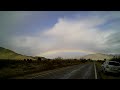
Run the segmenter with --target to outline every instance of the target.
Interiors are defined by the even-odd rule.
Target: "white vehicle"
[[[102,71],[105,73],[109,72],[114,73],[120,73],[120,63],[116,61],[106,61],[102,64],[101,68],[102,66]]]

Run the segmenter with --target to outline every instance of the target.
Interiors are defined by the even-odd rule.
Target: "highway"
[[[82,64],[71,66],[61,68],[47,71],[39,72],[41,73],[36,73],[20,77],[12,78],[15,79],[95,79],[99,78],[97,76],[96,65],[93,63],[84,63],[86,64]]]

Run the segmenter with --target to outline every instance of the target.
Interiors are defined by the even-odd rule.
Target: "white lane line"
[[[89,79],[89,78],[91,74],[92,73],[90,73],[93,67],[91,66],[93,65],[89,66],[87,71],[85,73],[83,79]]]
[[[65,70],[75,66],[77,66],[79,65],[74,65],[74,66],[64,67],[57,69],[46,71],[45,70],[42,74],[42,72],[35,76],[31,76],[30,79],[32,79],[40,77],[44,77],[45,75],[49,75],[55,73],[57,73],[57,71],[60,71],[64,69]]]
[[[76,69],[69,73],[60,78],[61,79],[68,79],[78,71],[84,68],[86,65],[81,66],[80,68]]]
[[[97,79],[97,75],[95,63],[94,61],[94,65],[95,75],[95,79]]]

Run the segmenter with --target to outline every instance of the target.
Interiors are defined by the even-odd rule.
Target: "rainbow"
[[[84,50],[72,49],[61,49],[59,50],[53,50],[44,52],[36,56],[45,56],[58,53],[65,52],[79,52],[82,53],[80,52],[85,53],[93,54],[97,52],[95,52]]]

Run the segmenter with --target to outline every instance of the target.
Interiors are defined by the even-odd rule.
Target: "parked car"
[[[101,66],[102,71],[105,73],[109,72],[112,73],[120,73],[120,63],[116,61],[105,61]]]

